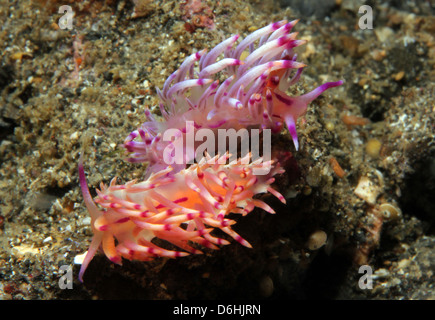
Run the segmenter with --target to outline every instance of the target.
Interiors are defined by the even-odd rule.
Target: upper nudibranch
[[[280,132],[285,122],[297,151],[299,146],[296,128],[296,120],[305,113],[308,104],[329,88],[341,85],[344,81],[328,82],[301,96],[291,97],[284,92],[299,80],[305,64],[296,61],[297,56],[292,49],[305,43],[306,40],[296,40],[297,32],[290,32],[298,20],[289,22],[283,21],[273,23],[250,34],[234,48],[239,36],[235,35],[225,40],[208,52],[204,50],[192,54],[181,64],[180,68],[169,76],[161,90],[156,89],[160,100],[159,108],[165,121],[158,121],[149,110],[145,111],[148,120],[126,138],[123,146],[131,154],[128,160],[132,162],[149,162],[148,173],[165,168],[163,153],[167,146],[176,141],[164,141],[161,136],[169,128],[184,129],[187,121],[193,121],[195,129],[205,128],[212,129],[268,128],[275,132]],[[217,78],[221,72],[227,77],[221,83]],[[185,150],[185,155],[194,154],[194,150]],[[185,139],[185,132],[176,139]],[[182,170],[186,166],[180,166],[175,171]],[[223,53],[223,59],[218,59]]]

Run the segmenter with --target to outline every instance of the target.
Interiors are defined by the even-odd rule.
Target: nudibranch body
[[[230,228],[236,222],[227,218],[229,213],[237,213],[245,215],[252,211],[255,207],[259,207],[271,213],[275,213],[265,202],[252,198],[258,194],[269,192],[285,203],[284,197],[270,186],[274,181],[273,176],[285,171],[277,164],[267,175],[257,176],[253,174],[254,169],[266,165],[259,159],[249,163],[249,154],[244,158],[225,164],[229,157],[229,153],[221,157],[203,158],[201,162],[172,175],[167,174],[173,169],[170,167],[153,174],[143,182],[130,181],[124,185],[116,185],[116,179],[112,180],[109,186],[102,184],[95,200],[103,209],[98,209],[89,193],[82,162],[79,166],[80,181],[86,205],[90,214],[94,236],[90,247],[83,262],[79,276],[81,280],[87,266],[100,246],[105,254],[112,262],[120,264],[122,259],[147,261],[159,256],[174,258],[184,256],[190,253],[201,253],[201,251],[192,247],[189,243],[195,243],[208,248],[218,249],[217,245],[224,245],[230,242],[209,234],[214,228],[218,228],[245,246],[250,247],[249,243]],[[156,237],[180,248],[185,252],[165,249],[151,242]]]
[[[220,43],[208,53],[204,50],[191,55],[182,64],[179,69],[170,75],[161,90],[156,89],[160,100],[160,111],[165,121],[159,121],[146,109],[146,114],[150,121],[143,123],[140,128],[132,132],[124,141],[124,148],[132,154],[128,160],[132,162],[149,162],[149,171],[160,170],[167,166],[164,162],[164,150],[171,144],[177,144],[175,140],[167,141],[162,138],[165,131],[173,128],[180,129],[183,134],[175,139],[186,139],[186,121],[193,121],[195,129],[205,128],[212,129],[268,128],[275,132],[280,132],[285,122],[297,150],[299,145],[296,130],[296,120],[305,113],[308,104],[329,88],[341,85],[342,81],[325,83],[307,94],[293,98],[284,92],[299,80],[305,64],[296,61],[297,56],[292,49],[303,44],[307,41],[296,39],[297,33],[291,31],[298,19],[288,23],[284,21],[273,23],[250,34],[234,48],[238,35],[233,36]],[[215,77],[222,72],[226,79],[221,83]],[[195,151],[185,149],[184,155],[194,155]],[[178,166],[176,172],[186,166]],[[185,159],[185,163],[193,159]],[[247,50],[247,56],[242,58]],[[218,60],[221,55],[225,57]]]
[[[296,61],[297,56],[292,50],[306,41],[296,40],[297,33],[291,33],[297,20],[288,23],[284,21],[271,24],[250,34],[236,46],[237,35],[227,39],[208,52],[204,50],[189,56],[175,73],[169,76],[161,90],[157,90],[163,121],[159,121],[146,109],[148,120],[124,140],[124,147],[131,153],[130,162],[145,162],[149,164],[145,180],[141,182],[132,181],[119,186],[114,178],[108,187],[102,183],[94,203],[87,186],[82,158],[79,164],[80,183],[86,206],[91,216],[91,224],[94,235],[89,249],[83,261],[79,276],[81,281],[88,264],[100,247],[111,261],[119,264],[123,259],[147,261],[156,257],[167,257],[174,258],[201,252],[198,247],[217,249],[219,245],[226,245],[228,241],[213,234],[213,230],[219,229],[243,245],[250,247],[249,243],[231,228],[235,221],[228,218],[229,213],[249,214],[256,206],[273,214],[273,209],[255,196],[264,193],[270,193],[285,203],[284,197],[271,186],[276,175],[284,172],[279,163],[270,159],[255,158],[249,153],[232,162],[229,152],[212,157],[205,152],[202,159],[187,167],[188,155],[195,154],[195,146],[185,144],[184,153],[186,164],[175,167],[169,166],[164,156],[165,148],[185,140],[188,133],[186,123],[193,123],[193,129],[248,129],[282,131],[285,122],[297,150],[299,145],[296,130],[296,120],[305,113],[309,103],[329,88],[341,85],[342,81],[325,83],[307,94],[296,97],[288,96],[286,90],[298,81],[305,65]],[[169,141],[163,139],[165,132],[177,128],[181,134]],[[264,166],[272,168],[259,175]],[[224,79],[220,83],[217,75]]]

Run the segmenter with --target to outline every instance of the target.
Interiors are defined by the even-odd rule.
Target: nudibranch
[[[80,182],[86,206],[91,216],[91,223],[94,234],[90,247],[83,261],[79,275],[80,282],[89,263],[97,251],[101,247],[106,256],[114,263],[121,264],[122,259],[147,261],[159,256],[173,258],[202,252],[188,244],[195,243],[207,248],[217,249],[219,245],[225,245],[230,242],[211,234],[214,228],[220,229],[244,246],[251,247],[251,245],[231,228],[235,221],[227,218],[229,213],[247,214],[257,207],[271,213],[275,213],[266,203],[253,197],[258,194],[270,192],[285,204],[285,198],[270,186],[276,179],[272,176],[285,172],[277,163],[268,174],[257,176],[253,174],[255,168],[260,168],[265,165],[273,165],[271,160],[268,164],[263,163],[261,158],[250,162],[249,155],[224,165],[229,158],[229,153],[222,156],[205,157],[200,162],[172,175],[167,175],[173,169],[169,166],[163,170],[152,174],[147,180],[138,183],[131,181],[123,185],[117,185],[115,177],[108,187],[102,183],[94,203],[86,182],[82,159],[80,160],[79,169]],[[156,238],[161,242],[169,243],[185,251],[176,251],[162,247],[151,241]],[[97,208],[96,201],[103,209]]]
[[[277,160],[255,158],[249,153],[231,161],[229,152],[211,157],[205,152],[201,160],[188,166],[188,155],[195,154],[195,146],[184,144],[185,165],[169,166],[164,156],[165,149],[185,140],[188,133],[186,123],[192,123],[194,129],[208,129],[212,131],[222,129],[250,129],[279,132],[286,126],[297,150],[299,145],[296,130],[296,122],[306,111],[308,104],[329,88],[341,85],[342,81],[328,82],[301,96],[293,97],[286,93],[287,89],[298,81],[305,65],[298,61],[293,49],[306,41],[296,39],[297,33],[291,31],[297,20],[291,22],[283,21],[273,23],[252,33],[235,46],[239,36],[235,35],[225,40],[208,52],[204,50],[191,55],[182,63],[179,69],[170,75],[158,93],[163,121],[158,121],[149,109],[145,111],[148,120],[126,137],[123,147],[131,153],[129,161],[149,163],[143,182],[131,181],[119,186],[114,178],[108,186],[101,184],[94,202],[91,196],[86,181],[82,158],[79,163],[79,179],[85,203],[91,217],[91,225],[94,235],[89,249],[84,257],[79,275],[80,280],[99,247],[112,262],[120,264],[122,259],[147,261],[156,257],[167,257],[174,258],[202,252],[198,248],[203,247],[216,249],[229,241],[217,236],[213,231],[219,229],[243,245],[249,247],[249,243],[232,229],[235,221],[228,218],[229,213],[249,214],[256,206],[273,214],[273,209],[255,196],[269,192],[285,204],[285,198],[271,186],[275,176],[284,172]],[[163,139],[165,132],[177,128],[181,133],[169,142]],[[258,174],[265,165],[271,167],[263,174]]]
[[[175,139],[185,139],[185,125],[187,121],[193,121],[195,129],[205,128],[210,129],[270,128],[273,132],[280,132],[285,122],[297,151],[299,146],[296,128],[296,120],[306,112],[308,104],[329,88],[341,85],[344,81],[328,82],[301,96],[293,97],[286,94],[287,89],[299,80],[305,64],[296,61],[297,56],[292,49],[305,43],[305,40],[296,40],[297,32],[291,32],[298,20],[289,22],[283,21],[273,23],[254,32],[234,46],[240,36],[235,35],[223,41],[207,53],[205,49],[188,56],[178,70],[171,74],[164,84],[162,89],[157,91],[160,101],[159,106],[163,121],[158,121],[147,108],[145,113],[149,121],[144,122],[139,128],[128,135],[123,146],[130,153],[129,162],[149,162],[148,171],[161,170],[166,166],[163,154],[169,144],[176,144],[175,140],[167,141],[161,138],[164,132],[172,128],[180,129],[183,134]],[[185,150],[184,156],[195,155],[195,150]],[[176,167],[176,171],[183,169],[186,165]],[[224,78],[221,82],[217,79],[219,75]],[[193,159],[184,159],[186,164]]]

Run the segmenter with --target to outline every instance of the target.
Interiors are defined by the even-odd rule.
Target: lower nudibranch
[[[115,177],[108,187],[102,183],[94,203],[89,191],[81,158],[79,166],[80,183],[87,208],[91,216],[91,223],[94,234],[90,247],[83,261],[79,275],[81,282],[85,270],[100,246],[106,256],[114,263],[121,264],[122,259],[147,261],[156,257],[166,257],[173,258],[200,253],[199,249],[192,247],[192,243],[208,248],[217,249],[219,245],[227,245],[228,241],[211,235],[214,228],[220,229],[244,246],[251,247],[249,243],[231,228],[235,221],[227,218],[229,213],[247,214],[257,207],[274,214],[274,210],[261,200],[252,198],[256,195],[269,192],[285,203],[284,197],[270,186],[276,179],[272,176],[285,172],[277,163],[267,175],[255,176],[253,171],[267,165],[273,165],[273,160],[263,164],[262,158],[249,162],[250,155],[224,165],[229,158],[228,153],[220,157],[205,157],[198,163],[175,174],[171,174],[171,167],[153,174],[143,182],[130,181],[124,185],[117,185]],[[179,251],[159,246],[160,242],[166,242],[183,250]],[[156,238],[160,240],[159,244],[151,242]],[[102,206],[100,211],[95,202]]]

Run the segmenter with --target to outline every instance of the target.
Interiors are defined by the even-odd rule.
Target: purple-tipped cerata
[[[240,36],[236,35],[221,42],[208,53],[204,50],[197,52],[186,58],[178,70],[169,76],[161,90],[156,89],[160,100],[159,108],[165,121],[158,121],[147,111],[148,121],[126,138],[124,144],[125,149],[131,153],[128,160],[132,162],[146,162],[150,164],[148,173],[165,167],[163,153],[166,147],[171,144],[176,145],[175,141],[169,142],[161,138],[167,129],[185,129],[187,121],[193,121],[196,129],[204,128],[213,129],[269,128],[274,132],[279,132],[285,122],[297,150],[299,146],[296,129],[297,119],[305,113],[308,104],[329,88],[341,85],[342,81],[326,83],[303,96],[293,97],[286,94],[287,89],[299,80],[305,64],[296,61],[297,56],[292,49],[306,42],[296,39],[297,33],[291,31],[298,19],[291,22],[283,21],[273,23],[250,34],[235,46]],[[182,169],[186,166],[174,166],[174,172]],[[195,154],[189,150],[185,150],[185,154]],[[185,139],[185,136],[180,136],[179,139]]]

